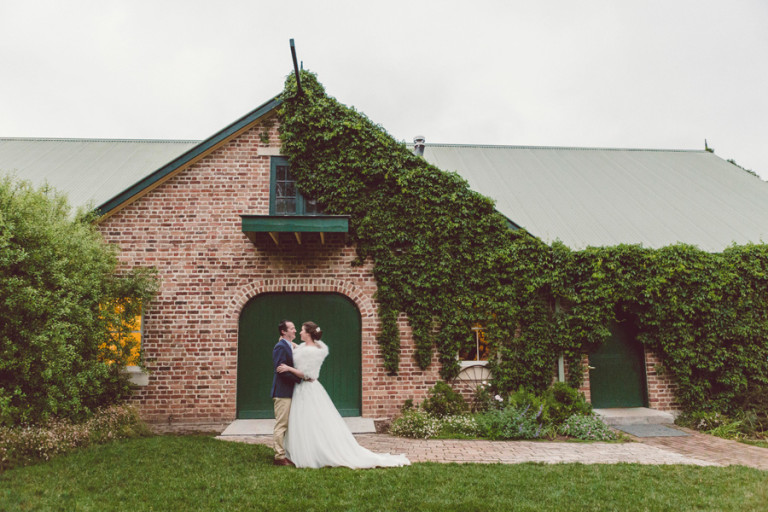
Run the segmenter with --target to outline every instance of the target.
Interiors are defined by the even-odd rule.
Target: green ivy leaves
[[[548,246],[522,230],[510,231],[504,218],[494,210],[493,201],[472,191],[460,175],[433,167],[360,113],[327,96],[313,73],[301,72],[304,95],[297,98],[293,74],[287,79],[280,114],[282,144],[303,194],[316,199],[328,213],[350,215],[350,241],[357,247],[358,263],[370,258],[374,263],[381,328],[378,338],[388,372],[398,371],[400,342],[397,319],[400,312],[408,316],[416,347],[414,358],[422,369],[429,367],[436,346],[443,379],[455,378],[460,368],[456,359],[459,347],[472,342],[471,326],[482,323],[492,348],[491,366],[496,390],[505,391],[522,387],[544,389],[550,384],[560,353],[576,369],[582,354],[596,348],[610,336],[609,324],[619,316],[636,322],[640,341],[663,356],[663,366],[679,381],[679,400],[686,409],[726,404],[752,385],[768,381],[768,245],[733,246],[721,254],[711,254],[683,244],[652,250],[630,244],[573,251],[558,242]],[[570,385],[579,385],[581,372],[571,371]]]

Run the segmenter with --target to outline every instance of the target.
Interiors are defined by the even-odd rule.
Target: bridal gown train
[[[303,343],[294,350],[293,355],[295,367],[303,372],[306,378],[315,379],[311,381],[303,381],[295,386],[290,410],[288,430],[284,442],[287,456],[297,467],[318,468],[328,466],[342,466],[352,468],[390,467],[410,465],[410,461],[403,455],[380,454],[372,452],[358,444],[321,383],[317,380],[322,364],[328,353],[328,347],[318,339],[316,348]]]

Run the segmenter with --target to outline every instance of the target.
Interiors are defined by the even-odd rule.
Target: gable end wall
[[[278,247],[265,236],[263,241],[253,245],[242,232],[240,214],[266,215],[269,211],[270,155],[279,154],[279,138],[276,123],[267,123],[270,143],[261,143],[263,128],[257,125],[104,220],[99,227],[107,241],[120,246],[120,260],[126,266],[155,266],[162,282],[158,297],[145,313],[143,329],[143,353],[149,373],[149,384],[138,389],[133,399],[147,421],[158,423],[223,423],[236,418],[237,347],[239,314],[246,302],[262,292],[338,292],[350,298],[360,310],[362,321],[362,414],[370,418],[392,418],[407,397],[419,401],[438,378],[437,358],[427,372],[417,369],[412,356],[414,349],[406,319],[400,320],[402,340],[401,369],[398,376],[385,375],[376,336],[379,324],[374,296],[376,288],[370,263],[358,268],[350,266],[356,252],[338,235],[330,235],[322,245],[317,235],[306,234],[300,246],[286,234]]]

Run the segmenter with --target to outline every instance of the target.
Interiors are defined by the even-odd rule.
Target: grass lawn
[[[316,470],[275,467],[271,464],[273,452],[268,447],[221,441],[201,436],[182,437],[158,436],[95,446],[40,464],[0,473],[0,510],[24,511],[29,510],[102,511],[285,510],[289,511],[338,510],[558,510],[766,510],[768,499],[768,472],[742,467],[719,468],[684,466],[545,464],[499,465],[421,463],[405,468],[362,470],[331,468]]]

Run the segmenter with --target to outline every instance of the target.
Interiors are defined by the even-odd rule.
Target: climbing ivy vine
[[[327,213],[350,215],[350,241],[358,249],[355,264],[373,260],[381,325],[379,338],[386,369],[394,373],[399,369],[400,340],[397,319],[404,312],[412,328],[417,363],[423,370],[429,366],[436,348],[443,378],[453,379],[460,370],[456,356],[461,347],[473,344],[472,325],[483,324],[492,352],[490,363],[496,390],[507,391],[522,386],[541,390],[550,384],[559,354],[576,369],[582,354],[596,348],[610,336],[610,324],[618,319],[635,323],[640,342],[662,355],[661,371],[669,372],[679,383],[678,397],[683,407],[726,409],[748,390],[768,383],[768,245],[734,246],[720,254],[712,254],[684,244],[653,250],[630,244],[573,251],[559,243],[548,245],[522,230],[512,231],[489,198],[472,191],[463,177],[432,166],[362,114],[328,96],[314,74],[301,71],[303,94],[298,96],[294,76],[287,79],[279,114],[282,146],[303,194],[317,199]],[[578,386],[582,372],[572,371],[569,383]]]

